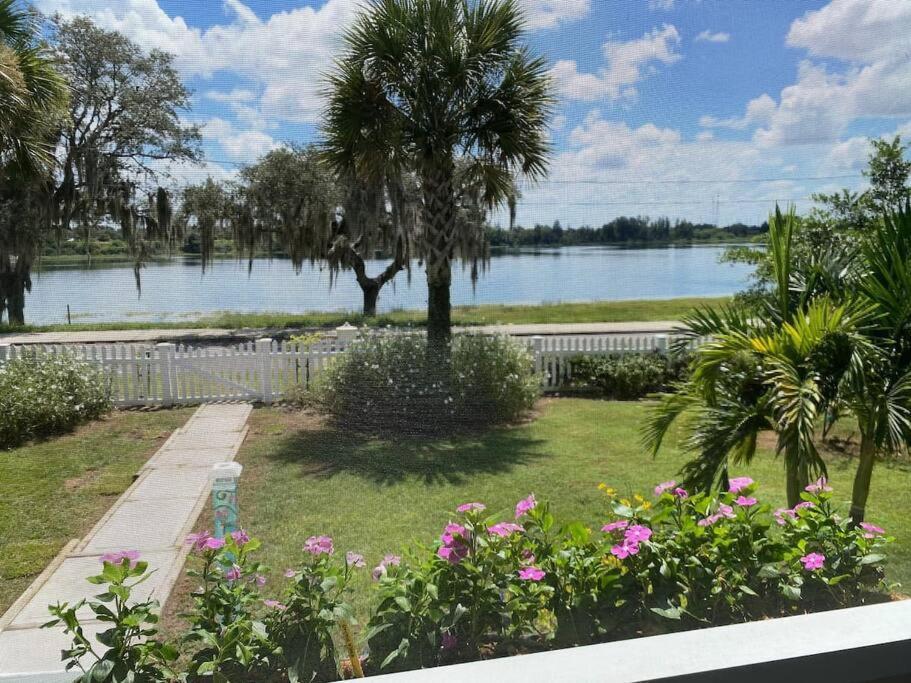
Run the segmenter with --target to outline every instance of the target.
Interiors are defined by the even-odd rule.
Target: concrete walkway
[[[98,595],[100,587],[89,584],[85,578],[101,571],[100,555],[110,551],[137,550],[156,572],[134,592],[137,600],[153,597],[163,604],[180,574],[188,549],[184,541],[208,502],[210,469],[214,464],[233,460],[247,433],[246,421],[253,407],[246,404],[209,404],[198,409],[185,425],[174,432],[162,447],[141,469],[138,478],[84,538],[70,543],[0,619],[0,681],[30,680],[35,681],[65,680],[57,677],[63,670],[59,652],[71,643],[61,630],[39,629],[49,619],[48,604],[65,601],[72,604],[83,598]],[[90,637],[104,628],[99,622],[83,621]],[[85,607],[80,617],[87,620],[92,613]]]
[[[146,343],[173,342],[210,344],[248,339],[253,340],[265,337],[279,338],[286,334],[298,334],[301,330],[251,329],[234,330],[226,329],[151,329],[147,330],[121,330],[82,332],[56,332],[0,334],[0,344],[22,345],[27,344]],[[668,332],[680,326],[675,320],[646,322],[580,323],[558,324],[515,324],[457,327],[455,331],[467,331],[490,334],[508,334],[518,336],[551,335],[618,334],[647,334]]]

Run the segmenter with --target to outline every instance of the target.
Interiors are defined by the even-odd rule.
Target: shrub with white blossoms
[[[26,353],[0,366],[0,449],[12,448],[28,440],[64,432],[84,422],[100,417],[109,411],[112,406],[104,378],[97,369],[64,353],[38,356]]]
[[[515,420],[532,408],[540,392],[540,378],[533,372],[533,359],[527,349],[507,338],[478,335],[458,335],[452,339],[448,367],[440,369],[428,358],[426,336],[418,334],[381,334],[370,335],[354,344],[344,353],[337,356],[319,376],[308,402],[329,415],[346,428],[402,434],[447,431],[460,428],[471,429]]]

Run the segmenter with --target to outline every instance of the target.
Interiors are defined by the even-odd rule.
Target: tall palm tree
[[[379,181],[411,171],[418,177],[422,195],[422,238],[418,247],[426,263],[428,290],[428,347],[444,354],[451,332],[451,261],[477,240],[464,240],[459,221],[462,187],[482,186],[481,199],[489,208],[507,201],[515,174],[536,178],[545,175],[550,150],[546,130],[553,102],[545,60],[533,56],[522,40],[524,21],[516,0],[371,0],[345,35],[345,51],[328,81],[328,104],[323,131],[326,159],[340,175]]]
[[[0,161],[5,166],[13,162],[20,170],[31,174],[46,169],[52,160],[53,142],[48,136],[48,130],[63,109],[66,99],[66,86],[40,40],[39,28],[33,15],[17,6],[16,0],[0,0]]]
[[[851,514],[854,523],[863,521],[877,454],[906,450],[911,440],[911,202],[886,216],[862,249],[864,272],[859,284],[861,294],[870,309],[870,324],[865,332],[872,350],[844,387],[845,401],[857,419],[861,437],[859,461],[853,488]]]

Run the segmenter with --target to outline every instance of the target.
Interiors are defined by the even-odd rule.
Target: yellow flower
[[[602,491],[606,491],[608,487],[607,487],[606,483],[602,482],[598,484],[598,489]]]
[[[619,500],[622,505],[629,506],[627,507],[631,506],[631,501],[628,499],[624,498]]]
[[[635,499],[638,503],[642,503],[646,500],[638,493],[634,495],[634,501]]]
[[[650,509],[652,505],[651,503],[646,501],[647,502],[643,502],[641,506],[640,506],[642,510],[646,510]]]

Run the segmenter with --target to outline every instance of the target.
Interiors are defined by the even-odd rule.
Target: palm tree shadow
[[[435,437],[402,435],[395,438],[373,436],[338,430],[323,424],[289,433],[268,456],[273,460],[300,465],[301,476],[323,479],[329,479],[340,473],[352,473],[379,485],[392,485],[409,478],[417,478],[428,484],[461,484],[478,474],[500,474],[551,456],[543,448],[544,440],[535,439],[518,429],[499,428],[482,433],[452,437]]]

